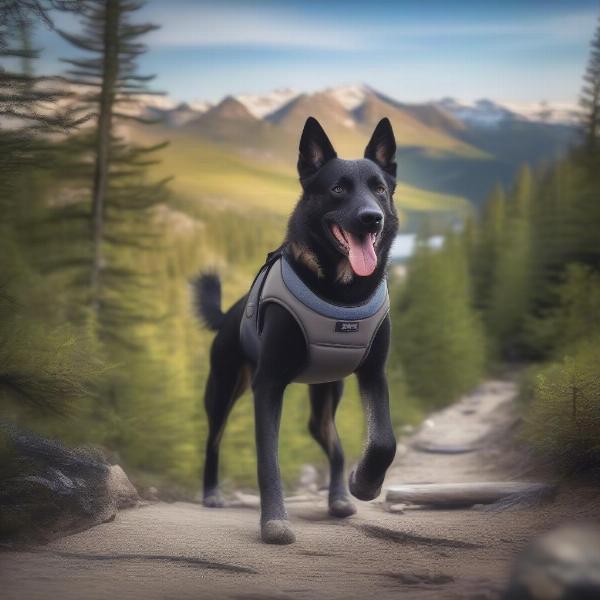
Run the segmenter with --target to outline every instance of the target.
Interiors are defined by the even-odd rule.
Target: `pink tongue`
[[[377,265],[377,257],[374,248],[372,238],[369,234],[365,235],[362,241],[356,236],[346,231],[346,236],[349,243],[349,260],[354,273],[359,276],[367,276],[373,273]]]

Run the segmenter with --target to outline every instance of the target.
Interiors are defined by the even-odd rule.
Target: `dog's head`
[[[395,155],[396,145],[391,125],[387,117],[379,122],[365,150],[363,160],[340,160],[325,132],[316,119],[309,117],[302,133],[299,149],[298,170],[303,193],[291,220],[288,238],[292,243],[292,252],[321,278],[328,277],[345,284],[361,279],[381,276],[398,226],[398,221],[393,202],[396,171]]]

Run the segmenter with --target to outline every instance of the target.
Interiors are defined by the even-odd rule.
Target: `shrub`
[[[600,357],[600,336],[580,342],[572,348],[571,352],[561,360],[551,363],[540,371],[533,387],[531,401],[525,413],[524,435],[537,451],[554,461],[561,468],[572,472],[592,469],[600,472],[600,372],[598,368]]]

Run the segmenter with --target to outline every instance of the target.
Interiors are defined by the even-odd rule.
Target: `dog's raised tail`
[[[222,326],[225,316],[221,308],[221,285],[219,277],[216,273],[202,273],[192,281],[193,293],[193,301],[195,310],[198,317],[207,328],[214,331],[218,331]]]

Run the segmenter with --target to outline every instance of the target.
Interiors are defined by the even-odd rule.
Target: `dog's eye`
[[[375,189],[376,193],[379,194],[385,194],[386,192],[386,188],[382,185],[377,185]]]
[[[342,186],[338,184],[333,187],[331,191],[336,194],[340,194],[343,193],[344,190]]]

